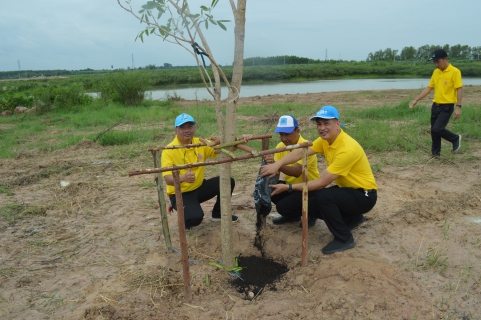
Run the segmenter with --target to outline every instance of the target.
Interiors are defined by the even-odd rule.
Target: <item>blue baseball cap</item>
[[[175,122],[175,127],[178,127],[188,122],[196,123],[194,119],[191,115],[184,113],[176,117]]]
[[[309,119],[313,121],[314,121],[319,118],[326,119],[335,119],[340,120],[340,116],[338,111],[335,107],[331,106],[324,106],[316,113],[317,114]]]
[[[294,117],[290,115],[284,115],[279,118],[278,124],[276,128],[275,133],[292,133],[298,126],[298,122],[295,117]]]

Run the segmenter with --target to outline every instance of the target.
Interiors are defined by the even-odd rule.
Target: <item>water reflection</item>
[[[419,78],[413,79],[357,79],[335,80],[325,80],[309,81],[297,83],[281,83],[250,85],[243,85],[240,96],[241,97],[263,96],[275,94],[298,94],[343,91],[372,90],[401,89],[421,89],[427,86],[429,79]],[[176,95],[188,100],[213,100],[204,87],[184,88],[165,90],[158,90],[150,91],[153,100],[165,100],[168,95]],[[463,78],[463,85],[481,85],[481,78]],[[227,88],[223,87],[221,92],[224,100],[227,96]]]

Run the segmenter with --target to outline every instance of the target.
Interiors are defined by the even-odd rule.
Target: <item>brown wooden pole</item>
[[[176,199],[177,212],[178,220],[179,236],[181,251],[181,255],[183,271],[184,291],[185,298],[188,302],[192,302],[192,292],[190,282],[190,277],[188,257],[188,251],[185,228],[184,209],[182,195],[181,190],[179,172],[178,170],[174,170],[173,173],[174,182]]]
[[[156,185],[161,216],[161,220],[164,238],[168,254],[172,252],[172,247],[169,227],[167,215],[167,208],[166,201],[164,193],[164,188],[163,181],[161,173],[156,173]],[[158,167],[158,161],[160,161],[160,157],[161,155],[160,151],[152,151],[153,159],[154,163],[154,167]]]
[[[168,149],[172,149],[189,148],[193,147],[206,146],[206,144],[204,143],[199,143],[197,144],[187,144],[183,145],[167,146],[163,146],[155,148],[149,148],[148,151],[150,152],[163,150]],[[210,142],[212,143],[208,145],[215,149],[220,148],[237,145],[237,143],[232,143],[218,144],[214,142]],[[270,138],[273,136],[271,135],[260,135],[256,136],[252,136],[249,140],[256,140],[261,139]],[[244,140],[242,138],[238,138],[235,140],[239,143],[246,143],[244,142],[240,142],[240,140]]]
[[[303,179],[302,202],[302,259],[301,266],[306,268],[307,264],[308,240],[308,188],[307,183],[308,179],[307,175],[308,175],[307,167],[308,159],[308,148],[305,148],[302,150],[303,154],[302,177]]]

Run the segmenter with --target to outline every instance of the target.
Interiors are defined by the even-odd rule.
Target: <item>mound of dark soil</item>
[[[289,271],[286,265],[278,263],[271,259],[254,256],[242,257],[242,256],[238,258],[238,265],[243,268],[240,272],[241,279],[237,278],[231,282],[238,292],[244,294],[244,298],[250,300],[259,295],[265,290],[277,291],[275,283],[280,279],[282,275]]]

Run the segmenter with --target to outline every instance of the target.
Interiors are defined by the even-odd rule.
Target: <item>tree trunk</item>
[[[224,128],[225,136],[225,142],[230,142],[235,140],[236,130],[236,110],[237,102],[240,92],[242,83],[244,50],[245,26],[245,20],[246,0],[237,0],[237,9],[232,5],[235,21],[235,47],[233,73],[231,83],[231,90],[229,90],[228,98],[226,104],[226,119]],[[233,248],[232,229],[232,216],[230,187],[231,167],[231,163],[226,163],[221,165],[220,172],[221,210],[222,214],[221,227],[222,244],[223,262],[225,267],[230,268],[235,267],[235,257]]]

